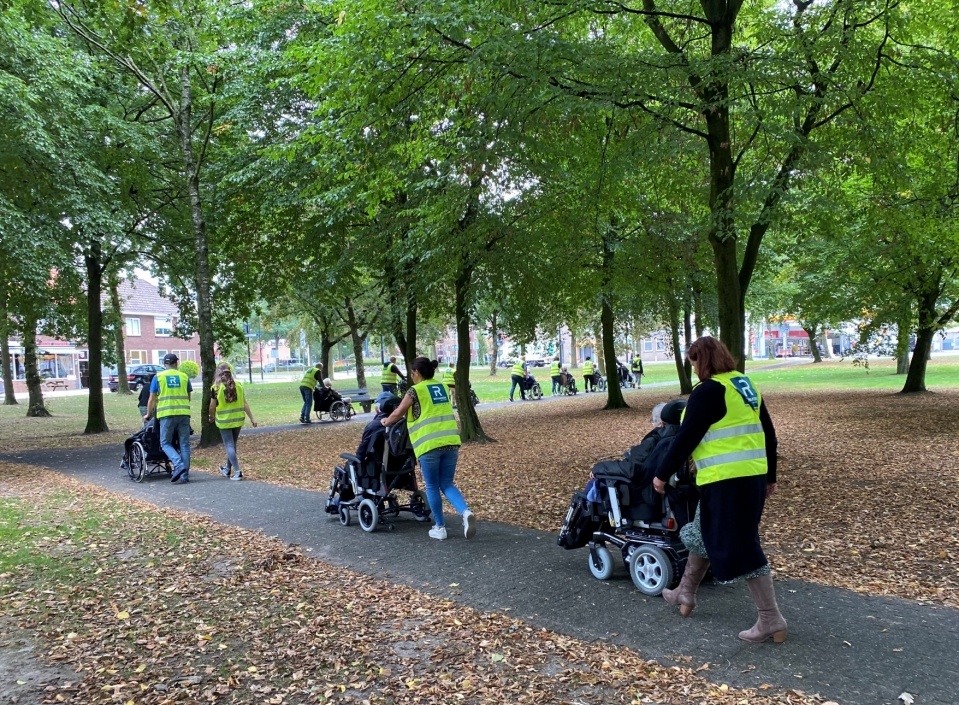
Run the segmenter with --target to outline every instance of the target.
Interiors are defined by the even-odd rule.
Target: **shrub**
[[[199,375],[200,371],[199,365],[195,362],[191,360],[185,360],[179,364],[178,369],[192,379],[197,377]]]

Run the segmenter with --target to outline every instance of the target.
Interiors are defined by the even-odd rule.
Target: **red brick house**
[[[122,282],[119,289],[124,333],[125,358],[128,368],[143,363],[161,364],[165,353],[175,352],[181,360],[199,361],[199,339],[196,334],[187,340],[173,336],[178,318],[178,308],[167,299],[161,296],[156,286],[145,280],[137,279],[133,282]],[[75,341],[37,336],[38,368],[42,378],[65,380],[68,389],[79,389],[85,386],[88,369],[88,347]],[[22,340],[10,340],[15,393],[26,392]],[[104,368],[104,385],[111,370]],[[103,297],[104,307],[108,305],[109,297]],[[104,341],[104,346],[111,346],[112,342]]]

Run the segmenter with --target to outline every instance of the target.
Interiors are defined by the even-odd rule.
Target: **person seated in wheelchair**
[[[525,394],[532,391],[533,387],[537,382],[535,378],[531,373],[527,371],[521,383],[521,391]]]
[[[380,423],[383,418],[393,413],[400,402],[400,398],[389,392],[384,391],[376,399],[374,403],[374,417],[364,428],[356,453],[357,457],[361,463],[365,462],[372,451],[374,443],[378,440],[380,435],[385,435],[387,429]]]
[[[313,394],[314,398],[314,410],[320,418],[324,413],[329,414],[335,402],[348,400],[334,389],[330,378],[324,378],[322,385],[318,385]]]
[[[568,367],[564,365],[561,369],[560,378],[561,390],[566,394],[570,394],[575,393],[576,389],[575,377],[568,371]]]

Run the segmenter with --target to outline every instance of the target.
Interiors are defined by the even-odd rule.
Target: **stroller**
[[[589,547],[588,565],[593,576],[601,580],[607,580],[613,573],[613,558],[607,543],[619,549],[635,586],[644,594],[654,596],[677,584],[685,566],[688,551],[679,537],[679,530],[694,517],[698,496],[695,481],[684,463],[670,479],[663,497],[652,488],[652,478],[669,445],[668,440],[676,434],[685,401],[675,399],[663,409],[662,418],[666,426],[648,433],[640,444],[630,449],[622,460],[602,461],[592,468],[593,477],[585,491],[574,494],[557,543],[567,549]]]
[[[323,386],[315,389],[313,393],[313,406],[318,420],[322,420],[324,413],[328,414],[333,421],[350,420],[354,414],[350,397],[343,397],[335,389]]]
[[[159,419],[155,417],[146,422],[141,430],[127,438],[124,443],[124,453],[120,467],[128,472],[129,477],[136,482],[141,482],[146,476],[164,472],[171,477],[173,470],[172,464],[167,457],[160,444],[160,438]],[[174,433],[173,445],[179,451],[179,437]]]
[[[577,390],[575,377],[567,371],[561,373],[560,378],[561,392],[563,395],[572,396],[577,394]]]
[[[535,379],[532,374],[528,373],[524,378],[521,384],[521,390],[526,397],[536,400],[542,399],[543,395],[541,386]]]
[[[373,439],[370,452],[364,461],[349,452],[339,455],[346,462],[334,470],[325,507],[326,513],[338,515],[341,524],[348,527],[352,521],[352,512],[356,510],[360,526],[366,533],[373,533],[381,524],[394,531],[395,525],[389,520],[408,510],[417,521],[424,522],[430,520],[430,512],[424,492],[418,489],[415,473],[416,460],[404,420],[387,429],[383,428]],[[410,492],[408,504],[401,504],[396,491]]]

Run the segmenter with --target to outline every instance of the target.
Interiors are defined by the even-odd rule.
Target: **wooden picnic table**
[[[59,389],[68,390],[69,388],[69,384],[67,380],[59,379],[47,379],[44,383],[49,391],[55,391]]]

